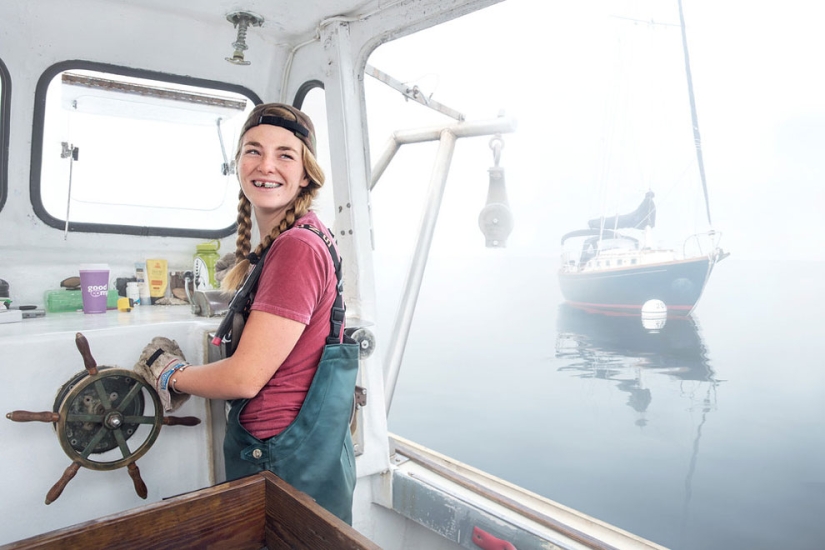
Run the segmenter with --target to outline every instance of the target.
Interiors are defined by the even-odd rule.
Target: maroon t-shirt
[[[337,280],[329,251],[323,240],[310,230],[294,227],[279,235],[267,254],[251,309],[284,317],[307,325],[291,352],[272,378],[246,406],[239,419],[246,430],[259,439],[266,439],[283,431],[297,416],[313,378],[330,330],[330,314],[336,295]],[[295,223],[312,225],[328,235],[328,231],[313,212],[309,212]]]

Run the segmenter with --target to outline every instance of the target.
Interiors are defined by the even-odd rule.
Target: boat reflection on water
[[[557,322],[556,358],[565,362],[558,370],[576,373],[579,377],[613,381],[619,390],[628,394],[627,405],[637,412],[635,425],[642,429],[647,425],[646,412],[653,400],[652,387],[664,401],[677,395],[679,401],[686,400],[688,404],[687,410],[678,403],[659,403],[666,409],[682,411],[689,419],[689,432],[683,432],[690,440],[691,450],[683,484],[684,490],[681,500],[681,532],[683,537],[689,530],[688,523],[693,492],[693,478],[696,471],[703,430],[709,413],[716,409],[716,389],[719,383],[709,363],[707,350],[696,321],[692,316],[671,318],[654,307],[652,317],[642,319],[640,315],[609,315],[585,311],[564,303],[559,306]],[[678,420],[670,429],[678,431]]]
[[[717,384],[714,372],[709,364],[707,350],[703,342],[696,322],[691,316],[671,318],[642,318],[638,315],[609,315],[591,312],[564,303],[559,306],[557,320],[556,359],[566,360],[560,371],[578,372],[581,377],[615,381],[618,389],[629,394],[627,405],[641,414],[636,422],[640,427],[646,424],[644,414],[652,400],[652,392],[643,384],[642,373],[655,372],[682,381],[695,381],[709,390],[696,404],[705,412],[712,409],[715,401],[714,390]],[[692,385],[688,393],[696,397],[697,385]]]

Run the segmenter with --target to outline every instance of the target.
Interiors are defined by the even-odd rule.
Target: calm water
[[[638,321],[583,315],[564,307],[555,276],[556,263],[545,259],[501,256],[497,251],[479,260],[432,261],[427,271],[390,418],[390,430],[526,488],[673,549],[825,549],[825,320],[825,263],[738,261],[732,257],[719,264],[691,320],[669,321],[658,335],[645,332]],[[386,299],[381,305],[389,312],[396,306]]]

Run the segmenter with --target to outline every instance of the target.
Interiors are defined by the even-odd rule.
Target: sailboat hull
[[[712,267],[710,256],[691,259],[610,269],[574,272],[562,270],[559,274],[559,280],[564,299],[573,306],[588,310],[617,314],[640,314],[642,306],[649,300],[658,299],[666,304],[669,316],[685,316],[689,314],[701,296]]]

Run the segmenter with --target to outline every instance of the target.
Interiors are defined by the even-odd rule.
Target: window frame
[[[81,60],[70,60],[57,63],[46,69],[40,77],[36,86],[33,120],[30,177],[30,201],[36,216],[48,226],[63,231],[66,226],[66,221],[55,218],[46,210],[41,197],[41,170],[45,117],[46,97],[49,86],[54,78],[61,72],[71,70],[92,70],[122,76],[149,79],[170,83],[209,88],[242,94],[256,105],[262,103],[259,96],[245,87],[222,82],[138,69]],[[186,237],[205,239],[220,239],[235,233],[237,229],[237,221],[220,230],[153,227],[133,225],[115,225],[85,222],[74,222],[70,220],[67,227],[70,232],[117,234],[149,236]]]
[[[0,58],[0,211],[2,211],[8,196],[8,171],[10,124],[10,119],[11,77],[6,66]]]
[[[319,80],[310,80],[303,83],[296,92],[293,104],[297,109],[301,109],[305,99],[308,94],[315,89],[318,88],[325,91],[325,88],[323,82]]]

